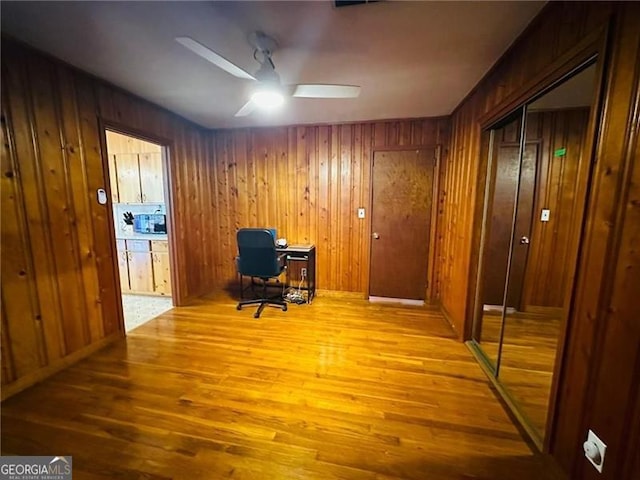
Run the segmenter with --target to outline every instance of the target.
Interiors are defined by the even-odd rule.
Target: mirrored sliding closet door
[[[586,201],[591,154],[588,133],[594,101],[596,65],[591,64],[524,106],[515,113],[486,132],[484,138],[488,157],[485,202],[472,345],[479,354],[506,400],[536,443],[541,446],[545,437],[557,354],[570,305]]]

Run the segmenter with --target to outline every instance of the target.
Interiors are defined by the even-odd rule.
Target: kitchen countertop
[[[116,232],[116,240],[138,240],[161,241],[168,241],[168,234],[150,234],[134,233]]]

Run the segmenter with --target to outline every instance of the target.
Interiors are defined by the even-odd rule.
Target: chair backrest
[[[250,276],[265,278],[277,276],[281,273],[281,267],[278,261],[278,256],[276,250],[274,237],[270,230],[266,229],[250,228],[243,228],[238,230],[237,235],[237,241],[239,254],[238,263],[238,269],[240,274]]]

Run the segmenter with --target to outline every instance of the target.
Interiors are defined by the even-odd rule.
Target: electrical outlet
[[[302,278],[305,278],[307,275],[307,268],[301,268],[301,274]]]
[[[589,430],[587,440],[584,442],[583,447],[587,460],[595,467],[598,472],[602,473],[603,465],[605,457],[606,445],[592,430]]]

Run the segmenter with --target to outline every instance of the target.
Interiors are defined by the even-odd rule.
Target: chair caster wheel
[[[283,305],[282,307],[282,311],[287,311],[287,305]]]
[[[237,305],[236,309],[239,311],[242,309],[241,305]]]
[[[259,318],[260,315],[256,313],[256,314],[253,315],[254,318]]]

